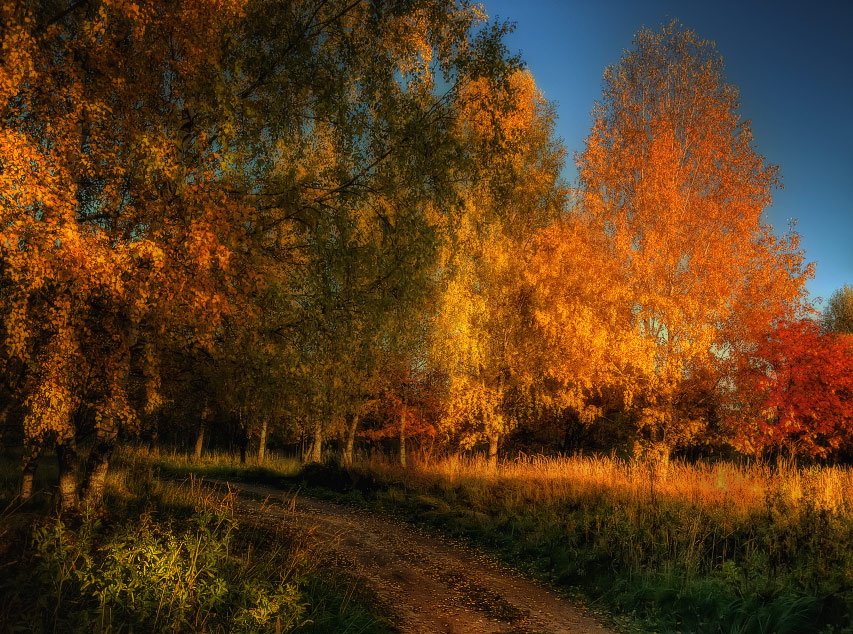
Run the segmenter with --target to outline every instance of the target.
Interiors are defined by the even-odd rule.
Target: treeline
[[[778,238],[762,219],[779,173],[758,154],[714,46],[675,23],[637,35],[633,48],[608,70],[573,188],[560,179],[566,152],[554,134],[555,114],[524,65],[502,42],[511,25],[489,22],[479,6],[463,1],[195,0],[180,2],[105,0],[76,1],[9,2],[0,9],[0,338],[2,426],[5,442],[25,444],[22,494],[27,495],[42,450],[57,450],[62,508],[100,503],[111,450],[122,435],[202,450],[206,441],[246,451],[250,441],[304,444],[306,460],[322,460],[329,440],[348,462],[357,438],[390,439],[403,462],[413,442],[425,450],[486,449],[492,461],[508,437],[520,448],[626,447],[667,456],[674,450],[724,446],[753,453],[778,448],[821,456],[845,450],[850,437],[851,343],[811,320],[804,285],[811,274],[793,230]],[[89,455],[81,478],[77,477],[78,445]]]

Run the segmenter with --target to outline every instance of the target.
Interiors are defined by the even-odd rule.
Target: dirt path
[[[405,634],[612,634],[608,630],[567,601],[498,564],[494,559],[449,541],[419,534],[411,525],[379,517],[364,511],[320,500],[299,497],[294,501],[291,494],[269,487],[239,483],[230,485],[233,490],[268,499],[272,505],[242,494],[237,500],[238,511],[268,521],[287,519],[309,534],[320,551],[366,584],[395,624]]]

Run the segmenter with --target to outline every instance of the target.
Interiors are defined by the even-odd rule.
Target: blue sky
[[[812,297],[827,298],[844,283],[853,284],[853,0],[829,0],[761,2],[698,2],[590,0],[584,1],[484,0],[488,15],[516,22],[516,31],[506,40],[511,52],[521,52],[545,97],[557,103],[558,131],[570,153],[581,150],[590,127],[593,102],[600,97],[602,72],[607,65],[618,61],[623,51],[631,46],[633,34],[643,26],[656,28],[674,17],[704,38],[714,40],[725,64],[728,81],[741,89],[741,115],[751,120],[756,148],[770,162],[780,166],[784,189],[776,191],[767,218],[779,233],[786,231],[789,219],[795,218],[808,261],[817,262],[816,277],[807,284]],[[575,179],[574,165],[567,166],[566,178]]]

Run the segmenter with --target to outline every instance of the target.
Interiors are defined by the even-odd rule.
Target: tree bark
[[[242,430],[240,441],[240,465],[246,465],[248,446],[248,441],[247,434]]]
[[[22,500],[27,500],[31,497],[33,488],[34,476],[37,468],[40,452],[38,448],[34,446],[27,447],[22,472],[22,479],[21,483],[20,496]]]
[[[5,425],[8,413],[11,408],[12,402],[10,400],[5,403],[0,411],[0,443],[2,440],[3,434],[5,430]]]
[[[238,414],[239,418],[239,430],[240,452],[240,464],[245,466],[247,457],[249,441],[248,425],[245,419],[242,407],[241,407]]]
[[[208,405],[207,396],[204,400],[204,405],[201,413],[194,450],[194,457],[195,461],[200,461],[203,453],[205,435],[207,424],[211,414],[211,411]]]
[[[359,416],[357,414],[352,415],[349,427],[348,427],[344,452],[342,461],[345,466],[351,466],[353,461],[354,440],[359,420]]]
[[[113,420],[102,421],[97,431],[96,442],[88,457],[85,470],[82,489],[84,503],[91,508],[95,508],[101,506],[110,457],[116,444],[117,434],[117,428]]]
[[[268,426],[268,421],[265,416],[262,421],[262,424],[260,432],[260,436],[258,454],[258,460],[259,464],[263,464],[265,457],[266,449],[266,445]]]
[[[149,456],[159,456],[159,451],[158,438],[159,436],[156,427],[152,432],[150,437],[148,446]]]
[[[652,449],[653,453],[652,458],[652,466],[655,478],[662,482],[666,481],[668,477],[671,452],[671,447],[665,442],[661,442],[654,445]]]
[[[407,466],[406,453],[406,423],[405,412],[400,415],[399,453],[400,464],[403,468]]]
[[[489,441],[488,460],[488,468],[493,471],[497,469],[499,434],[497,433],[491,433],[488,437]]]
[[[59,487],[60,507],[62,512],[76,512],[79,507],[76,466],[77,458],[76,441],[72,433],[67,435],[57,444],[57,454],[59,469]]]
[[[206,425],[204,419],[202,419],[199,424],[195,443],[194,452],[194,459],[196,462],[200,461],[203,451],[204,440],[205,434],[205,429]]]
[[[313,436],[309,451],[305,458],[305,463],[322,463],[322,425],[318,421],[313,428]]]

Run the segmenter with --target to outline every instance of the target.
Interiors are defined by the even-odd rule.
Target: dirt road
[[[297,497],[295,503],[291,494],[264,486],[234,483],[231,489],[244,493],[237,498],[237,511],[267,521],[288,520],[307,533],[324,556],[332,556],[335,563],[366,584],[395,624],[405,634],[612,634],[607,629],[566,600],[498,564],[494,559],[449,541],[420,534],[411,525],[379,517],[368,512],[316,499]],[[256,496],[267,498],[273,504],[260,502]]]

